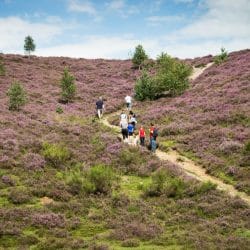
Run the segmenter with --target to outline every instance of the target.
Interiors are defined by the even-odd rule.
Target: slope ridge
[[[164,161],[168,161],[175,164],[184,170],[186,174],[200,181],[209,181],[217,185],[217,189],[224,191],[231,196],[237,196],[244,200],[250,206],[250,197],[246,193],[236,190],[232,185],[224,183],[223,181],[206,173],[205,169],[202,166],[198,165],[191,160],[183,156],[174,150],[170,150],[166,153],[158,149],[156,151],[156,155],[159,159]],[[119,132],[119,127],[109,123],[108,119],[112,116],[119,115],[120,111],[115,112],[107,115],[100,121],[102,124],[111,128],[118,132]],[[213,65],[213,63],[209,63],[201,69],[199,68],[194,68],[192,75],[190,77],[191,80],[195,80],[197,78],[207,69]],[[179,161],[180,157],[182,160],[181,162]]]

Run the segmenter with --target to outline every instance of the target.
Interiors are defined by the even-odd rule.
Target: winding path
[[[198,165],[191,160],[181,155],[175,150],[169,150],[168,152],[164,152],[160,150],[156,150],[156,155],[160,160],[167,161],[171,162],[180,167],[184,170],[186,174],[200,181],[204,182],[209,181],[217,185],[217,188],[227,193],[231,196],[237,196],[244,200],[250,206],[250,196],[243,192],[237,190],[231,185],[225,183],[219,179],[206,173],[204,168],[202,166]],[[99,121],[103,124],[113,129],[118,133],[120,133],[120,128],[109,123],[108,120],[111,117],[120,114],[120,110],[116,112],[112,113],[105,116]],[[193,74],[190,77],[191,81],[195,79],[200,75],[209,67],[214,63],[209,63],[203,68],[194,68]]]

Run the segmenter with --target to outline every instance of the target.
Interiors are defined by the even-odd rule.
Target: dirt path
[[[182,168],[186,173],[188,175],[200,181],[204,182],[209,181],[217,185],[217,188],[227,193],[231,196],[237,196],[244,200],[250,206],[250,196],[243,192],[240,192],[231,185],[230,184],[226,184],[221,180],[206,173],[203,167],[198,165],[191,160],[181,155],[175,150],[169,150],[167,153],[160,150],[156,150],[156,155],[160,160],[167,161],[171,162]],[[107,121],[110,117],[121,114],[119,110],[117,112],[104,116],[100,123],[113,129],[118,133],[120,133],[120,127],[112,125]],[[192,75],[190,79],[194,80],[200,75],[209,67],[214,63],[210,63],[203,68],[195,68]]]

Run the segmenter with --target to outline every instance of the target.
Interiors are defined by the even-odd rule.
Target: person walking
[[[134,131],[136,128],[135,129],[136,125],[137,122],[135,114],[133,114],[130,119],[131,124],[134,126]]]
[[[131,142],[131,138],[133,138],[134,128],[134,126],[130,123],[132,122],[129,122],[128,127],[128,136],[129,142]]]
[[[127,119],[121,119],[120,124],[122,136],[124,141],[127,139],[128,139],[128,124]]]
[[[120,121],[124,120],[123,119],[127,120],[127,115],[123,109],[120,115]]]
[[[152,145],[153,136],[154,128],[155,128],[153,123],[151,123],[151,126],[149,130],[149,134],[150,144],[149,145],[151,151]]]
[[[101,119],[103,115],[104,107],[104,103],[102,97],[99,97],[98,101],[96,103],[96,107],[98,118]]]
[[[145,131],[142,125],[141,124],[139,131],[140,144],[141,146],[145,146]]]
[[[132,105],[132,97],[128,95],[125,97],[125,99],[127,110],[129,110],[130,112]]]

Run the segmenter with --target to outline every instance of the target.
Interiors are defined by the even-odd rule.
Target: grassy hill
[[[247,249],[250,242],[249,207],[237,197],[233,198],[219,191],[210,183],[200,183],[188,177],[176,166],[168,162],[161,162],[145,149],[129,147],[121,143],[113,130],[104,126],[93,119],[96,99],[101,95],[106,99],[107,112],[112,112],[121,108],[126,94],[131,92],[139,72],[133,69],[130,61],[27,57],[1,54],[1,59],[6,72],[0,78],[0,249],[204,249]],[[192,83],[192,87],[183,96],[173,99],[164,98],[157,101],[135,104],[139,120],[148,123],[153,120],[160,128],[162,145],[172,145],[182,152],[200,161],[215,175],[219,170],[223,178],[227,177],[227,165],[215,166],[209,161],[208,154],[227,163],[232,157],[233,165],[241,175],[230,175],[230,181],[239,183],[242,189],[247,190],[247,174],[249,170],[246,165],[238,168],[237,164],[245,155],[243,150],[247,141],[248,129],[249,105],[249,51],[231,53],[228,62],[217,67],[213,66]],[[64,105],[59,103],[60,91],[59,82],[65,65],[69,67],[70,72],[76,76],[77,95],[75,102]],[[13,79],[21,81],[28,95],[28,103],[18,112],[8,110],[8,100],[6,93]],[[224,137],[238,143],[227,156],[224,151],[220,152],[218,146]],[[212,59],[208,57],[188,62],[197,65]],[[228,119],[236,110],[241,115],[235,120]],[[226,117],[230,123],[220,122],[219,115]],[[56,113],[57,107],[62,107],[63,114]]]

